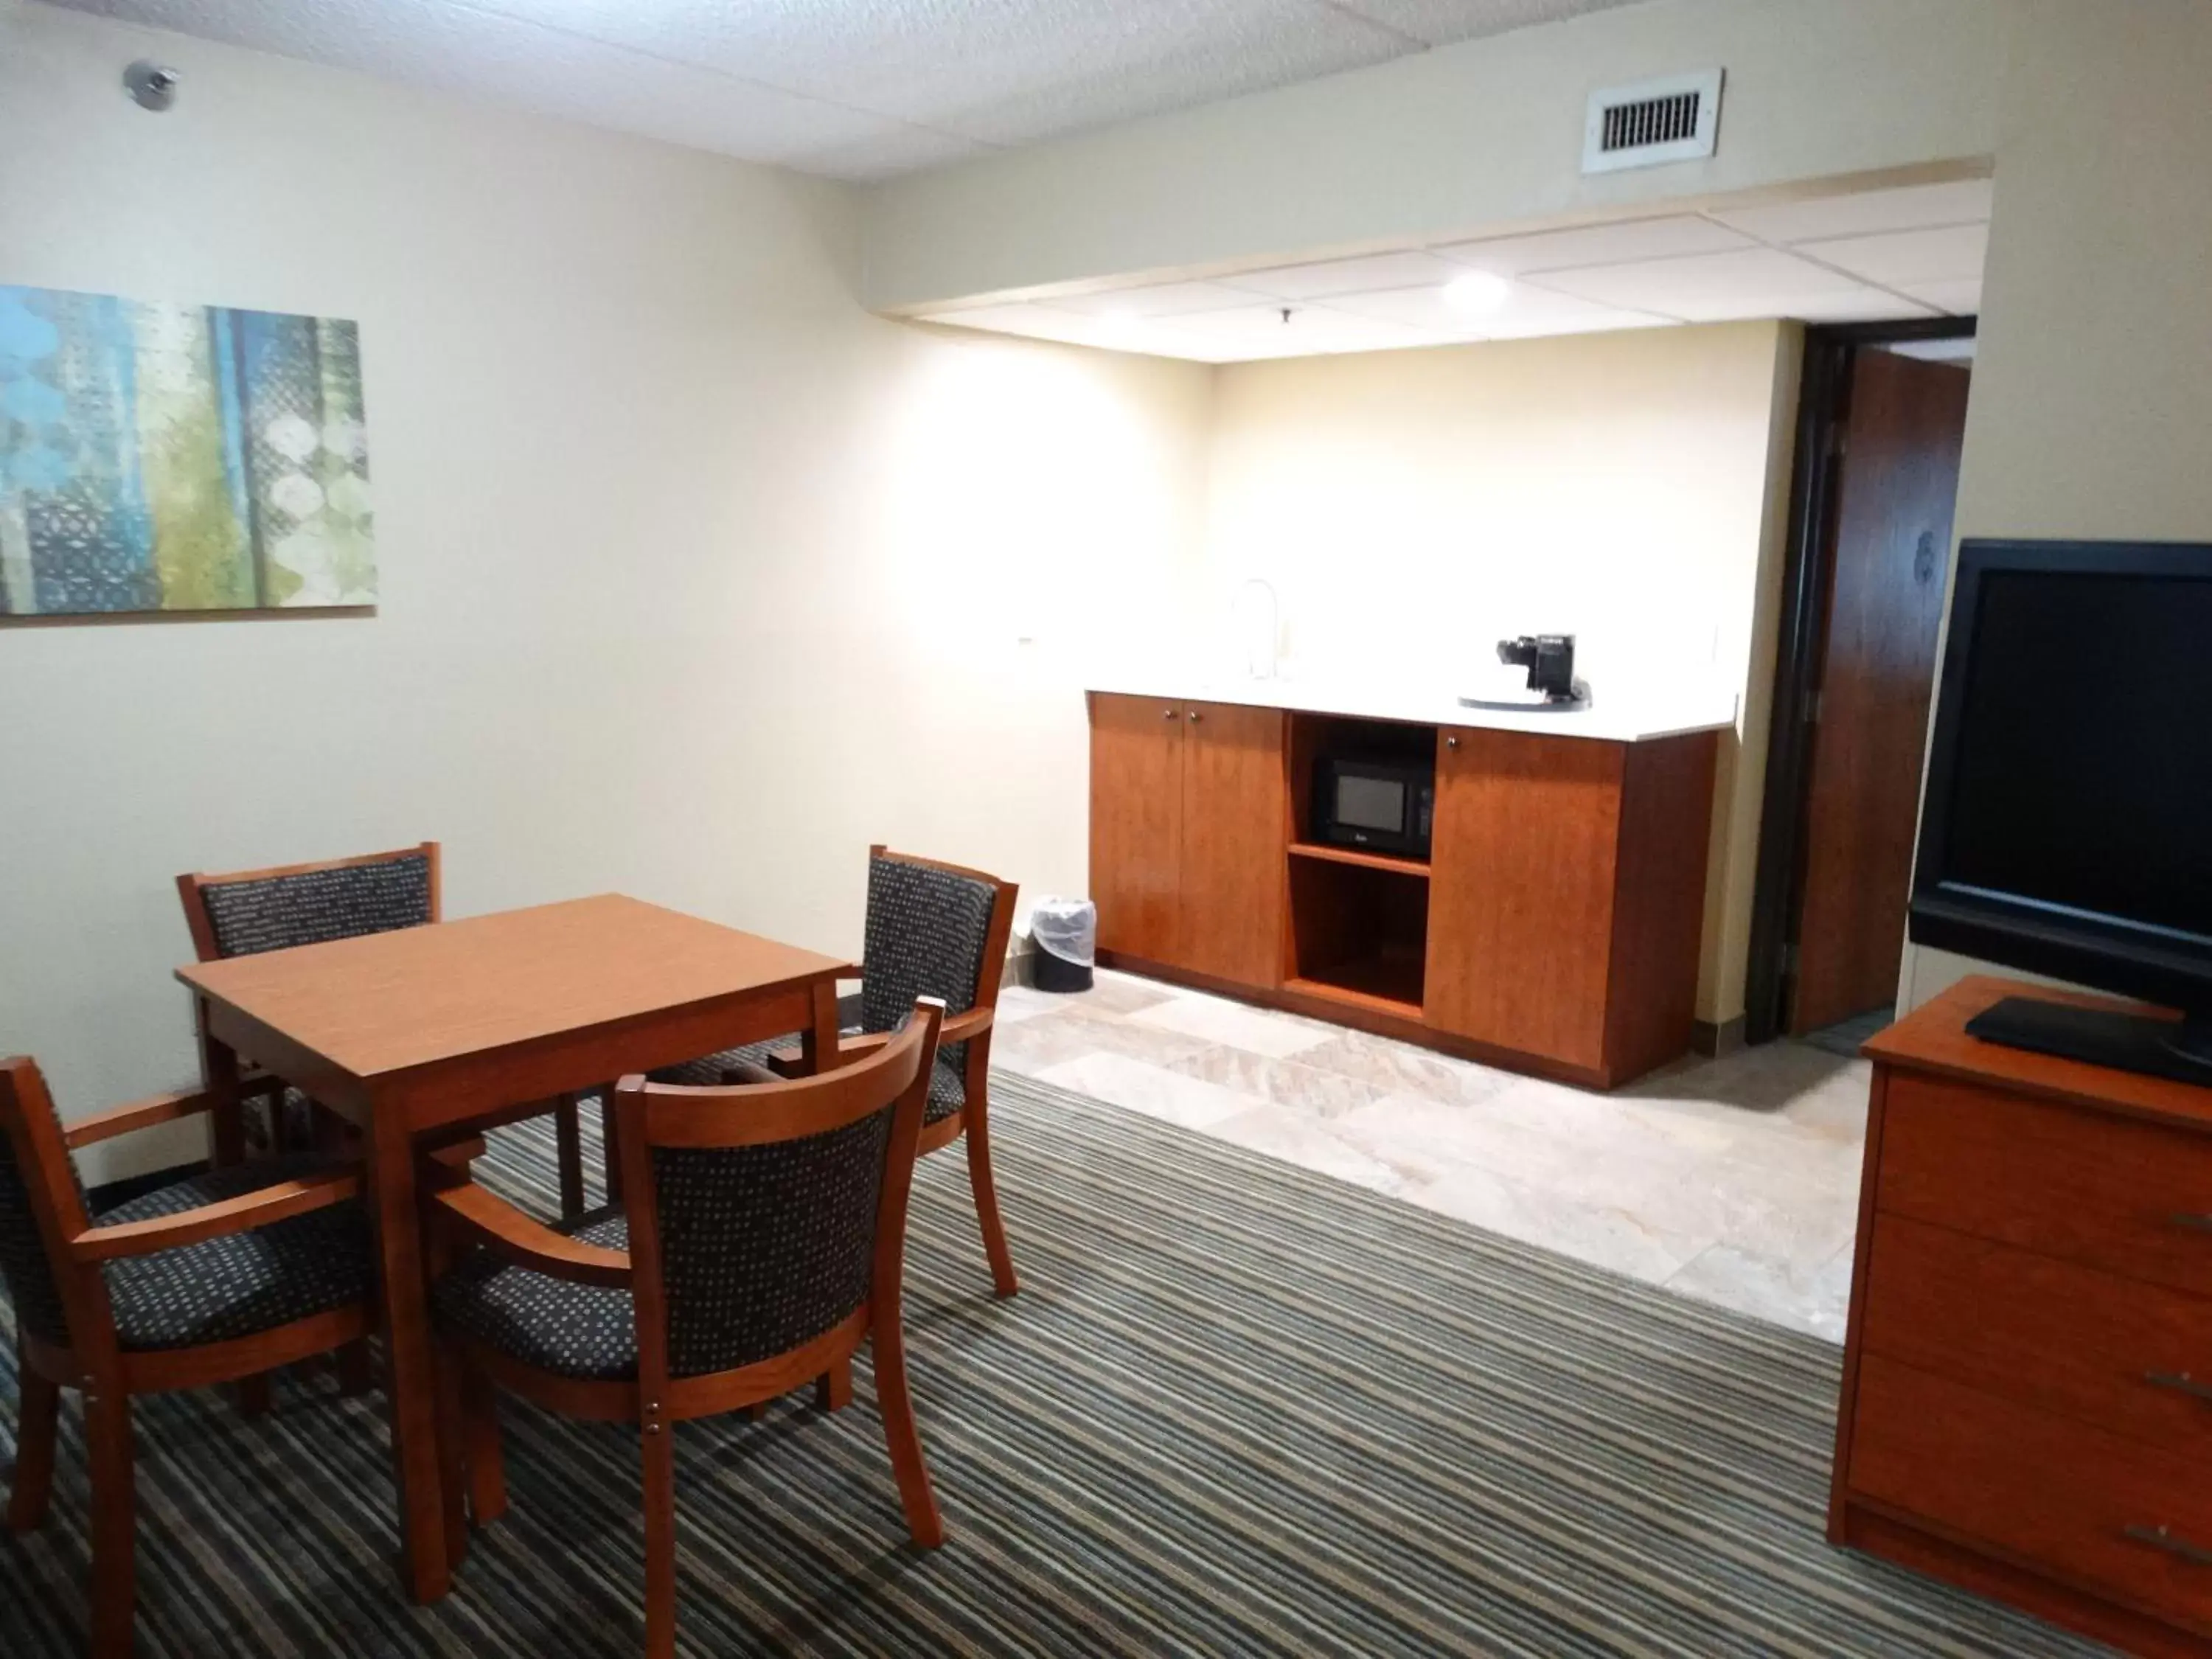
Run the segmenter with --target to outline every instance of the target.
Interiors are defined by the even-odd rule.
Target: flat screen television
[[[1968,1027],[1990,1040],[2212,1085],[2212,545],[1967,540],[1961,550],[1937,705],[1911,908],[1913,940],[2179,1009],[2182,1023],[2075,1011],[2045,1000],[2012,1000]]]

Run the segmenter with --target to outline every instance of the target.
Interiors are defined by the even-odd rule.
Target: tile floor
[[[1869,1074],[1868,1063],[1787,1041],[1714,1060],[1686,1060],[1608,1097],[1518,1076],[1350,1030],[1103,970],[1091,993],[1063,997],[1012,985],[1001,992],[994,1064],[1169,1121],[1716,1304],[1841,1341],[1847,1301]]]

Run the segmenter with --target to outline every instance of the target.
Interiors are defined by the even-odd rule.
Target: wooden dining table
[[[440,1598],[450,1584],[448,1528],[459,1526],[459,1495],[442,1492],[436,1446],[436,1396],[417,1186],[419,1146],[523,1105],[793,1030],[802,1033],[808,1063],[837,1063],[837,980],[858,976],[853,964],[623,896],[606,895],[181,967],[176,975],[193,992],[217,1164],[236,1162],[245,1151],[239,1097],[242,1055],[351,1121],[363,1133],[367,1200],[375,1228],[389,1407],[408,1589],[418,1601]]]

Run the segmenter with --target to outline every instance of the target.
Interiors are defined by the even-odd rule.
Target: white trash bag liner
[[[1037,947],[1063,961],[1086,968],[1095,966],[1097,915],[1096,904],[1088,899],[1048,896],[1038,900],[1031,914],[1031,931]]]

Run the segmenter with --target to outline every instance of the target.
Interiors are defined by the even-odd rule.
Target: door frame
[[[1973,337],[1978,330],[1975,316],[1808,326],[1805,337],[1783,577],[1782,605],[1774,671],[1746,981],[1745,1042],[1754,1044],[1771,1041],[1783,1031],[1802,902],[1813,732],[1810,719],[1823,664],[1839,477],[1853,365],[1859,349],[1905,341]]]

